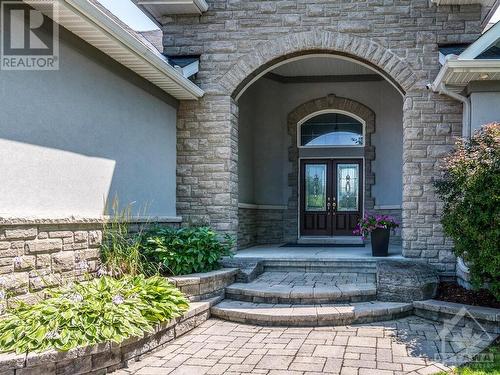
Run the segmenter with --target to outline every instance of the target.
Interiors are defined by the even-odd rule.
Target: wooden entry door
[[[351,235],[362,213],[363,203],[363,164],[361,159],[309,159],[300,161],[300,236],[341,236]]]

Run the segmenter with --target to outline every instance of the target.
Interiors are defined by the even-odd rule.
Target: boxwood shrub
[[[180,316],[188,307],[188,302],[182,293],[161,277],[127,276],[120,279],[105,276],[88,282],[82,282],[48,291],[49,298],[32,305],[21,303],[0,319],[0,351],[37,352],[53,349],[64,351],[80,346],[85,346],[110,341],[118,343],[132,336],[139,336],[146,332],[152,332],[156,324]]]

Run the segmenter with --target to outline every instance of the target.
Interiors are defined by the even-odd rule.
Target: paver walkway
[[[145,356],[141,361],[131,363],[129,368],[116,371],[115,375],[135,374],[140,375],[173,374],[177,375],[220,374],[234,375],[238,374],[301,375],[311,375],[320,373],[372,375],[383,374],[415,374],[424,375],[450,369],[441,362],[440,351],[443,345],[448,353],[457,353],[475,355],[487,346],[494,338],[488,337],[471,344],[464,345],[459,343],[446,341],[442,343],[438,335],[442,328],[441,324],[416,317],[410,317],[387,322],[350,326],[307,328],[263,327],[233,323],[214,319],[210,319],[194,330],[171,343],[165,348]],[[455,333],[460,333],[459,327]]]

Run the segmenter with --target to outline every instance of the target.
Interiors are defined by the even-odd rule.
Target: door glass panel
[[[337,164],[337,211],[359,211],[359,205],[358,198],[359,194],[359,164]]]
[[[305,169],[305,207],[306,211],[326,211],[326,180],[327,164],[306,164]]]

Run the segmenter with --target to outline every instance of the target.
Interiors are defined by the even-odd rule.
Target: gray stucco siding
[[[136,214],[145,209],[147,214],[162,216],[176,216],[176,119],[177,101],[154,86],[64,29],[60,29],[60,71],[0,71],[0,168],[2,175],[0,186],[0,215],[14,217],[38,216],[43,217],[84,216],[96,217],[103,213],[104,202],[117,196],[123,206],[132,202]]]

